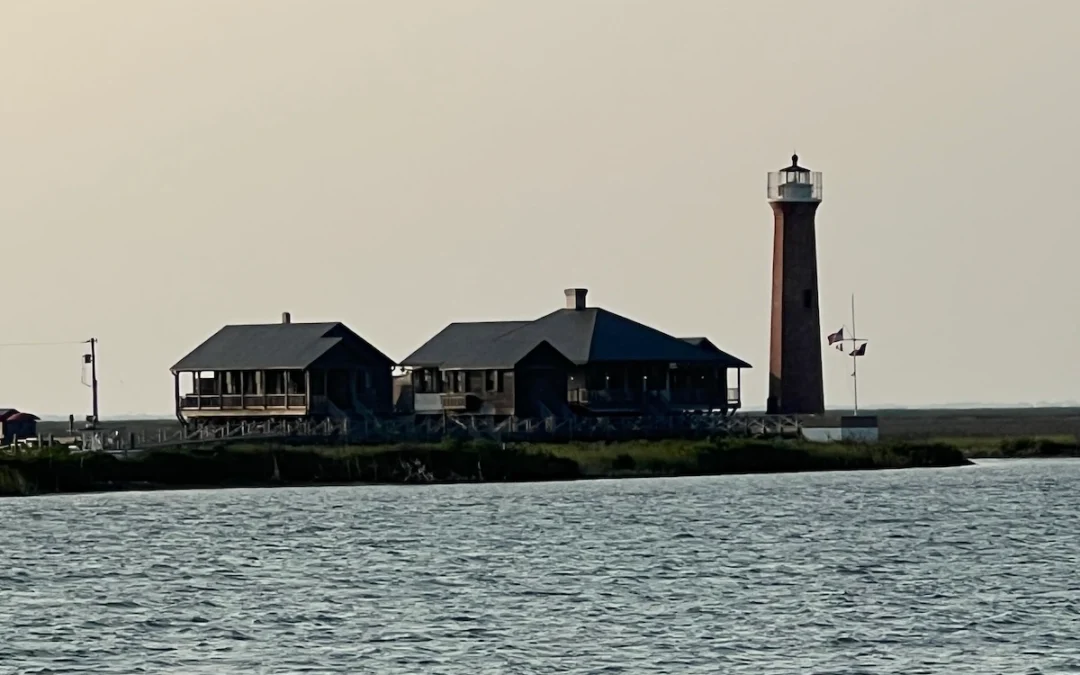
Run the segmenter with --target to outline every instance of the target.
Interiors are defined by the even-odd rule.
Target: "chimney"
[[[586,309],[586,297],[588,290],[584,288],[571,288],[564,291],[566,299],[566,308],[580,311]]]
[[[282,324],[291,324],[291,314],[288,312],[283,312],[282,315]]]

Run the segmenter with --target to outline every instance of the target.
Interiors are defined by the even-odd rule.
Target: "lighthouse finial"
[[[799,157],[798,157],[797,153],[793,153],[792,158],[792,163],[793,167],[797,167],[798,165],[798,161]]]

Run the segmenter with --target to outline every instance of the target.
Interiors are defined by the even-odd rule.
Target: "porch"
[[[614,413],[630,413],[639,412],[656,413],[717,410],[731,412],[741,408],[741,369],[736,369],[735,386],[729,387],[727,369],[712,365],[686,364],[649,364],[629,363],[625,364],[591,364],[571,375],[568,388],[568,402],[597,412]]]
[[[364,369],[299,370],[301,369],[275,370],[176,372],[175,377],[177,412],[184,416],[211,417],[263,417],[325,415],[337,417],[366,411],[366,402],[371,396],[371,373]]]
[[[716,403],[718,399],[712,391],[702,388],[668,390],[630,391],[623,389],[596,389],[581,388],[568,390],[568,399],[570,403],[592,406],[621,407],[629,409],[639,409],[651,403],[660,403],[675,409],[682,407],[700,409]],[[741,390],[737,387],[728,387],[726,391],[726,398],[721,399],[724,404],[721,408],[741,408]]]
[[[309,400],[310,376],[305,370],[260,370],[256,371],[227,371],[179,372],[175,374],[178,405],[178,411],[183,413],[218,414],[226,415],[238,413],[256,412],[292,415],[307,415],[314,401]]]

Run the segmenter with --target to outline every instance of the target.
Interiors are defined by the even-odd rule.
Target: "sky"
[[[7,291],[0,351],[0,404],[44,414],[89,413],[81,354],[86,338],[98,337],[102,418],[172,411],[171,365],[224,324],[276,322],[285,310],[297,321],[341,320],[393,358],[401,360],[450,321],[534,318],[563,306],[563,288],[588,287],[590,302],[677,335],[703,335],[755,366],[743,376],[745,402],[762,405],[766,397],[772,224],[764,180],[797,150],[804,165],[824,173],[824,200],[817,217],[823,333],[850,323],[850,294],[856,294],[858,332],[872,341],[858,369],[861,406],[1079,400],[1078,213],[1080,3],[1063,0],[825,0],[821,2],[686,0],[411,0],[407,3],[352,0],[74,0],[0,3],[0,206]],[[850,359],[823,348],[828,405],[851,403]]]

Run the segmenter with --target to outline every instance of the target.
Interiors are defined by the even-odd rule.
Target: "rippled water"
[[[993,462],[962,469],[503,485],[341,488],[137,493],[0,500],[0,673],[648,673],[1080,673],[1080,461]]]

